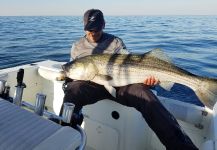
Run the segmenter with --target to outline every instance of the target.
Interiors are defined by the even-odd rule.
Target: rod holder
[[[70,123],[71,121],[71,120],[73,113],[75,105],[73,103],[69,103],[67,102],[63,104],[63,110],[62,117],[62,121],[66,123]]]
[[[46,99],[46,95],[45,94],[37,93],[36,96],[35,107],[34,111],[37,115],[42,116],[43,116],[44,108]]]
[[[86,145],[87,137],[84,129],[82,128],[78,125],[77,124],[75,129],[81,134],[81,143],[79,147],[75,149],[78,150],[84,150]],[[46,110],[44,112],[44,116],[46,116],[48,118],[55,118],[61,121],[63,120],[62,117],[59,116],[53,113]],[[62,111],[67,112],[69,112],[69,114],[73,114],[72,113],[74,109],[74,105],[75,104],[71,103],[66,104],[68,103],[64,104],[65,108],[66,109]],[[31,104],[27,102],[23,101],[22,100],[22,105],[27,108],[31,110],[34,110],[35,108],[36,107]],[[69,108],[70,111],[65,111]],[[71,117],[69,117],[70,119],[71,121]],[[66,114],[68,113],[63,113]],[[64,114],[63,116],[65,116]]]
[[[16,88],[14,96],[13,103],[18,106],[21,106],[22,102],[23,89],[27,86],[21,85],[23,86],[16,86]]]
[[[0,95],[4,94],[5,87],[6,81],[4,80],[0,80]]]

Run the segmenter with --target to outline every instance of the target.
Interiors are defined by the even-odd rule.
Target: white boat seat
[[[38,66],[38,72],[40,76],[48,80],[57,80],[57,78],[60,78],[62,76],[61,71],[62,71],[61,66],[61,65],[65,63],[63,62],[57,62],[49,60],[45,61],[44,61],[37,64]]]
[[[80,133],[76,130],[72,128],[68,127],[63,127],[51,121],[41,117],[31,112],[21,108],[4,100],[0,98],[0,150],[46,150],[50,149],[55,150],[75,150],[81,143],[81,137]]]
[[[175,118],[183,121],[189,123],[196,125],[202,124],[201,125],[205,123],[208,118],[208,121],[212,114],[206,109],[207,108],[196,106],[196,105],[183,102],[177,101],[172,100],[168,98],[158,96],[160,97],[157,98],[159,98],[161,102],[165,107],[168,110],[175,116]]]

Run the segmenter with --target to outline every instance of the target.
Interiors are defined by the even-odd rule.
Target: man
[[[197,149],[190,139],[181,129],[178,123],[175,119],[163,106],[159,101],[155,95],[149,90],[150,86],[157,84],[159,81],[153,77],[149,77],[151,78],[145,80],[143,84],[134,84],[121,87],[116,87],[116,98],[112,97],[102,85],[97,84],[90,81],[72,81],[66,82],[65,91],[64,102],[71,102],[75,104],[75,108],[74,110],[75,114],[79,114],[80,111],[84,105],[93,104],[100,100],[106,99],[110,99],[116,102],[127,106],[136,108],[143,116],[149,126],[156,134],[160,140],[165,146],[169,150],[195,150]],[[86,11],[83,18],[84,24],[85,36],[79,40],[73,45],[71,53],[71,58],[74,59],[85,56],[93,54],[104,53],[129,53],[126,49],[125,45],[121,39],[113,35],[103,32],[105,25],[103,14],[100,10],[96,9],[91,9]],[[75,120],[76,118],[74,114],[72,125],[75,123],[82,123]]]

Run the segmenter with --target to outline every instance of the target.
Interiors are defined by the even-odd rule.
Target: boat
[[[61,70],[61,65],[66,63],[50,60],[8,68],[0,70],[0,132],[0,149],[8,150],[13,148],[22,149],[20,145],[27,146],[25,149],[42,149],[62,149],[66,150],[70,149],[101,150],[164,150],[166,149],[155,134],[149,127],[140,113],[134,108],[124,106],[108,99],[103,100],[91,105],[84,106],[82,112],[84,116],[84,120],[81,126],[77,126],[77,128],[73,128],[66,126],[62,126],[50,120],[49,116],[54,116],[62,121],[67,120],[67,116],[58,116],[63,102],[64,93],[62,87],[64,81],[60,81],[56,79]],[[217,150],[217,105],[214,106],[212,110],[208,108],[187,103],[160,96],[155,93],[165,108],[175,116],[182,128],[189,136],[197,147],[201,150]],[[23,70],[23,79],[19,89],[18,83],[20,70]],[[38,105],[40,99],[45,100],[43,105]],[[8,121],[8,126],[3,124]],[[20,101],[16,102],[20,97]],[[69,109],[69,112],[74,109]],[[45,128],[45,125],[50,127]]]

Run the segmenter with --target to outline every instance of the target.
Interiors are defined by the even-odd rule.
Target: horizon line
[[[114,16],[115,18],[115,16],[119,17],[119,16],[121,17],[124,16],[122,17],[127,16],[217,16],[217,14],[150,14],[142,15],[144,14],[139,15],[137,14],[133,15],[129,15],[125,14],[127,15],[104,15],[104,17]],[[67,16],[78,17],[84,16],[82,15],[67,15],[69,14],[65,15],[48,15],[50,14],[46,15],[1,15],[0,13],[0,17],[26,17],[24,16],[29,17],[37,17],[41,16],[50,17]]]

